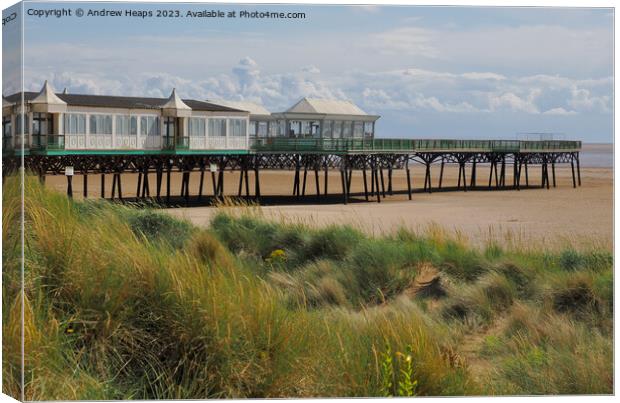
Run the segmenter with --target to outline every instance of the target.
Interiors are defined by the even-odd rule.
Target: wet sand
[[[529,174],[531,188],[520,190],[472,190],[465,192],[456,190],[458,170],[457,166],[446,166],[443,183],[444,191],[435,191],[431,194],[421,192],[424,175],[423,168],[415,166],[412,173],[414,188],[413,201],[408,200],[405,172],[394,171],[394,195],[388,196],[379,203],[375,201],[365,202],[361,172],[354,172],[352,183],[352,196],[348,205],[342,204],[340,176],[338,172],[330,172],[328,183],[329,194],[317,200],[314,173],[308,172],[306,196],[299,199],[291,197],[294,171],[261,171],[260,182],[263,205],[260,209],[268,218],[300,221],[315,226],[334,224],[352,224],[371,234],[392,232],[402,227],[421,231],[431,225],[438,225],[450,231],[456,231],[474,241],[483,243],[492,238],[502,242],[516,242],[533,247],[546,247],[568,243],[579,246],[594,243],[611,249],[613,240],[613,172],[611,168],[582,168],[582,187],[573,188],[570,167],[557,168],[557,187],[548,190],[539,188],[541,181],[540,167],[531,168]],[[165,209],[172,215],[185,218],[200,226],[207,226],[216,209],[205,205],[197,206],[195,198],[191,206]],[[225,195],[236,195],[239,182],[239,173],[225,173]],[[137,175],[123,175],[123,197],[135,197]],[[89,175],[89,197],[100,197],[100,175]],[[60,177],[47,177],[46,184],[62,192],[66,192],[66,178]],[[488,167],[478,166],[478,186],[488,184]],[[180,173],[173,173],[171,183],[172,195],[178,195],[181,187]],[[190,180],[190,195],[198,195],[199,174],[193,173]],[[82,196],[83,180],[77,175],[74,179],[74,192],[76,199]],[[208,173],[205,177],[204,193],[209,196],[213,194],[211,179]],[[439,167],[433,167],[432,180],[434,188],[438,185]],[[106,178],[106,197],[110,195],[112,176]],[[249,191],[254,196],[254,178],[251,172]],[[512,183],[511,170],[507,169],[506,185]],[[148,177],[154,195],[155,174]],[[320,175],[320,192],[324,192],[324,176]],[[183,205],[183,199],[175,198],[179,205]],[[166,185],[165,180],[161,190],[165,194]]]

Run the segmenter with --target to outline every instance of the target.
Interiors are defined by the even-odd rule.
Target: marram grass
[[[256,207],[223,206],[209,228],[199,229],[158,212],[97,201],[76,202],[42,187],[37,180],[29,177],[25,184],[25,379],[25,399],[33,400],[352,396],[577,393],[612,393],[612,256],[607,250],[569,251],[553,254],[489,246],[483,250],[470,247],[465,240],[437,230],[424,234],[404,231],[380,238],[368,237],[356,229],[337,225],[317,230],[298,223],[273,223],[260,216]],[[19,263],[19,179],[7,177],[3,190],[3,391],[17,397],[20,393],[21,306]]]

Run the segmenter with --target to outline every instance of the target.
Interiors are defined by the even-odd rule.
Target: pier
[[[250,148],[243,150],[190,150],[185,139],[180,137],[172,147],[159,150],[67,150],[57,146],[63,142],[49,139],[35,139],[28,149],[10,150],[3,155],[4,174],[19,169],[22,155],[25,169],[36,174],[43,180],[50,175],[65,175],[68,166],[74,174],[82,176],[82,184],[74,183],[71,175],[67,176],[67,194],[71,196],[80,191],[86,197],[90,186],[101,187],[100,198],[122,201],[149,201],[167,205],[211,203],[224,197],[224,172],[233,172],[238,178],[235,188],[237,197],[261,202],[260,172],[266,170],[282,170],[291,172],[290,196],[300,200],[311,197],[316,203],[325,200],[329,190],[331,201],[336,193],[341,203],[349,203],[352,199],[380,203],[396,193],[406,193],[411,201],[415,192],[432,192],[444,189],[443,174],[448,165],[458,169],[458,183],[454,191],[522,189],[536,187],[550,189],[557,186],[556,169],[558,165],[570,165],[573,188],[582,185],[579,157],[581,141],[466,140],[284,138],[280,137],[252,139]],[[405,171],[406,189],[395,189],[392,179],[395,170]],[[123,175],[127,173],[138,174],[137,188],[129,189],[123,185]],[[363,180],[363,193],[351,194],[351,181],[355,174]],[[172,189],[170,177],[174,171],[182,174],[180,188]],[[198,192],[191,195],[189,183],[192,175],[200,177]],[[410,170],[415,163],[423,167],[424,177],[414,178]],[[339,182],[329,183],[328,172],[339,172]],[[433,184],[430,174],[439,170],[439,181]],[[106,193],[105,181],[111,181],[113,191]],[[155,174],[155,181],[150,183],[149,174]]]

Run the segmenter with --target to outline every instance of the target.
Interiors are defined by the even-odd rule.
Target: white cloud
[[[545,115],[557,115],[562,116],[575,115],[578,113],[575,111],[571,110],[567,110],[561,107],[557,107],[559,108],[553,108],[542,113]]]

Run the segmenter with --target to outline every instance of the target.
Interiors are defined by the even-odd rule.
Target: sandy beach
[[[421,192],[424,171],[416,165],[413,169],[414,192],[412,201],[408,200],[405,174],[401,171],[394,171],[394,195],[383,199],[381,203],[364,201],[362,174],[354,171],[352,182],[352,197],[349,204],[343,205],[340,193],[340,177],[338,172],[330,172],[328,183],[329,196],[317,200],[314,176],[309,173],[305,197],[298,200],[291,198],[294,171],[262,171],[260,175],[263,204],[260,208],[266,217],[304,222],[310,225],[351,224],[371,234],[377,234],[394,231],[401,227],[420,230],[432,225],[438,225],[450,231],[455,230],[475,241],[484,242],[491,238],[504,242],[518,242],[527,240],[527,244],[545,246],[569,243],[577,245],[595,243],[611,248],[613,236],[613,172],[611,168],[582,168],[582,187],[573,188],[570,167],[557,168],[557,187],[549,189],[531,188],[519,191],[510,189],[498,191],[479,190],[463,192],[455,189],[458,171],[456,166],[446,166],[443,183],[444,191],[436,191],[431,194]],[[170,214],[187,219],[199,226],[207,226],[216,209],[208,206],[166,208]],[[130,198],[135,196],[137,175],[123,175],[123,196]],[[225,173],[225,194],[236,195],[238,187],[238,173]],[[90,175],[88,197],[95,198],[100,197],[100,175]],[[46,184],[62,192],[66,192],[66,178],[59,176],[46,178]],[[530,168],[530,186],[540,186],[540,168]],[[76,175],[74,179],[74,196],[80,199],[83,189],[83,179]],[[171,182],[172,194],[178,194],[180,189],[180,173],[173,173]],[[198,195],[199,174],[193,174],[190,183],[190,195]],[[488,183],[488,167],[479,167],[478,185]],[[212,185],[208,174],[205,178],[205,195],[212,195]],[[438,185],[439,169],[434,167],[432,173],[433,187]],[[110,175],[106,179],[106,196],[110,195],[112,179]],[[254,195],[254,177],[250,174],[250,193]],[[507,172],[507,184],[512,183],[511,172]],[[321,173],[320,190],[324,192],[323,177]],[[149,179],[152,187],[155,182],[154,173]],[[161,191],[166,189],[165,180]]]

